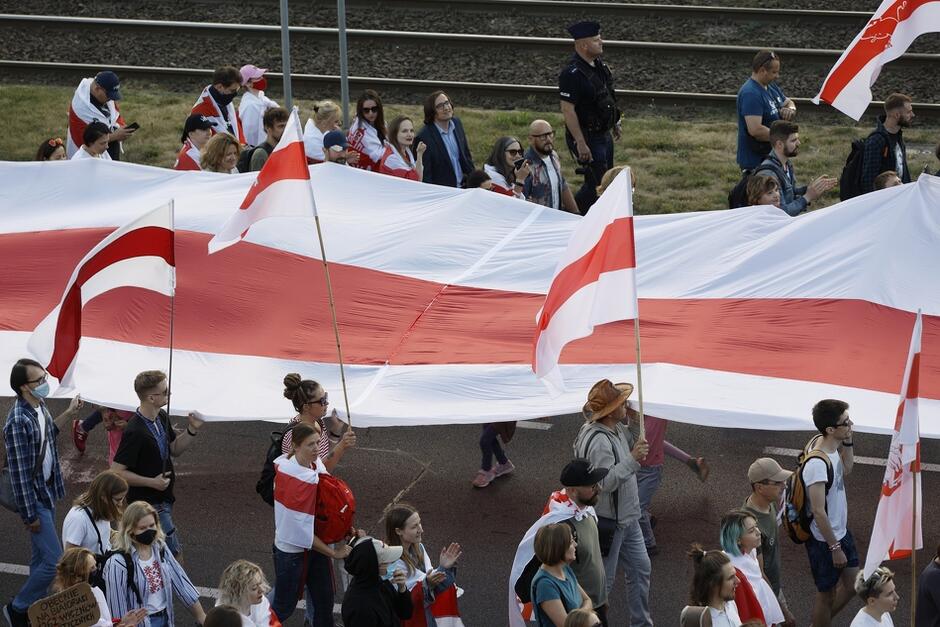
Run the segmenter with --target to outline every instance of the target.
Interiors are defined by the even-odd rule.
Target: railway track
[[[557,105],[557,86],[388,78],[383,77],[349,76],[351,90],[371,88],[384,92],[397,91],[423,95],[435,89],[443,89],[449,92],[480,96],[508,102],[538,99]],[[622,103],[635,105],[669,107],[712,106],[734,111],[736,97],[734,94],[717,94],[685,92],[650,91],[617,89],[617,97]],[[0,72],[7,77],[45,75],[59,77],[65,75],[76,78],[92,75],[100,69],[100,65],[9,60],[0,60]],[[184,79],[197,82],[207,79],[212,75],[213,69],[172,67],[112,65],[108,67],[121,76],[156,82]],[[295,91],[322,94],[324,90],[338,91],[341,77],[333,75],[309,74],[291,74]],[[931,120],[940,119],[940,104],[913,103],[918,115]],[[809,98],[793,98],[800,105],[808,109],[812,103]],[[277,81],[283,80],[283,74],[269,71],[268,76]],[[881,110],[882,102],[872,102],[868,112]],[[830,107],[825,106],[819,110],[834,112]]]
[[[280,38],[280,28],[273,25],[181,21],[8,14],[0,14],[0,28],[19,29],[46,29],[50,27],[79,28],[98,31],[136,33],[185,33],[188,37],[213,36]],[[415,44],[440,47],[449,46],[460,48],[499,45],[510,46],[521,51],[547,51],[558,54],[562,58],[571,51],[570,39],[546,37],[515,37],[511,36],[457,33],[416,32],[395,30],[347,29],[347,36],[350,46],[363,45]],[[651,52],[664,55],[706,57],[737,57],[746,63],[762,47],[756,46],[697,44],[662,42],[605,40],[605,53]],[[834,63],[843,52],[838,50],[794,48],[774,48],[785,59],[796,59],[809,62]],[[290,30],[292,41],[303,40],[334,43],[339,33],[335,28],[292,26]],[[940,64],[940,54],[920,53],[907,53],[892,63],[897,67],[917,67]],[[528,0],[532,2],[549,2],[553,0]]]

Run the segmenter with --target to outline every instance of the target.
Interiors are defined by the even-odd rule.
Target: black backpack
[[[526,603],[531,602],[531,585],[535,575],[542,564],[537,557],[533,556],[514,585],[514,591],[521,602]],[[573,520],[569,518],[563,521],[570,526],[572,534],[577,540],[577,536]]]
[[[252,157],[255,151],[259,149],[263,149],[270,155],[273,151],[273,147],[270,147],[265,141],[261,144],[250,148],[246,147],[241,153],[238,161],[236,167],[239,173],[246,173],[250,171],[250,165]]]
[[[256,485],[256,491],[266,503],[273,507],[274,505],[274,481],[276,472],[274,465],[274,461],[283,454],[282,451],[283,440],[286,434],[286,432],[271,432],[271,442],[267,451],[260,477]]]
[[[778,169],[768,164],[761,164],[754,169],[743,170],[741,178],[728,194],[728,204],[731,209],[748,206],[749,204],[747,196],[747,186],[751,177],[762,171],[775,171]]]
[[[888,134],[880,129],[873,132],[865,139],[856,139],[852,141],[849,154],[846,160],[845,165],[840,176],[840,201],[842,201],[862,195],[864,192],[862,188],[862,167],[866,142],[876,134],[881,134],[885,140],[885,145],[882,156],[883,160],[887,158],[889,147]]]

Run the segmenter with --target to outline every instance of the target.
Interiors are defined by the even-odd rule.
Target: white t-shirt
[[[903,152],[901,148],[900,141],[895,146],[895,155],[896,171],[899,178],[902,178],[904,174],[904,169]]]
[[[250,606],[250,615],[240,614],[243,627],[267,627],[270,625],[271,613],[271,609],[269,601],[263,595],[260,603]],[[221,605],[221,601],[217,599],[215,605],[217,606]]]
[[[720,611],[713,608],[709,607],[709,611],[712,621],[712,627],[741,627],[741,621],[734,601],[729,601],[725,603],[724,610]]]
[[[841,458],[838,451],[831,453],[827,453],[833,468],[833,483],[826,496],[827,512],[828,518],[836,539],[840,540],[847,534],[847,503]],[[821,459],[810,459],[805,463],[803,471],[803,479],[807,488],[816,483],[824,483],[828,480],[826,465]],[[821,533],[814,519],[811,524],[811,531],[815,539],[822,542],[827,542]]]
[[[93,155],[87,152],[83,144],[73,155],[70,159],[73,160],[95,158],[106,160],[112,160],[110,154],[106,151],[99,156]]]
[[[144,598],[144,604],[148,614],[154,614],[166,609],[167,605],[166,596],[166,585],[160,563],[155,558],[156,549],[149,560],[138,559],[145,576],[145,580],[144,585],[138,584],[141,588],[141,592]]]
[[[556,210],[560,208],[559,190],[560,186],[557,173],[552,162],[551,156],[543,156],[542,160],[545,165],[549,178],[551,188],[552,200],[552,208],[556,209]]]
[[[93,524],[86,508],[80,507],[72,507],[64,519],[62,531],[62,540],[63,546],[67,543],[83,547],[97,554],[102,555],[110,550],[110,535],[111,531],[110,524],[107,520],[98,520]],[[100,533],[101,546],[97,543]]]
[[[55,446],[55,442],[47,442],[42,463],[43,479],[48,482],[51,479],[53,467],[53,459],[51,451],[51,447]],[[46,417],[43,405],[38,406],[40,407],[35,408],[37,412],[37,421],[39,426],[40,436],[40,448],[43,442],[46,438]]]
[[[111,613],[104,594],[99,588],[92,586],[91,589],[96,600],[100,613],[99,621],[95,623],[92,627],[113,627],[113,623]]]
[[[856,614],[849,627],[893,627],[894,623],[889,612],[885,612],[882,616],[880,621],[877,621],[862,609]]]
[[[318,129],[312,119],[308,119],[305,125],[304,130],[303,138],[306,156],[310,159],[313,159],[321,162],[325,160],[325,156],[323,150],[324,133]]]

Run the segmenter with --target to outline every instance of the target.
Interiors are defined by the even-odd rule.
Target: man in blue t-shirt
[[[780,57],[768,49],[757,52],[752,62],[752,74],[739,91],[737,97],[737,119],[738,127],[737,150],[737,162],[742,170],[756,168],[770,151],[769,128],[772,122],[779,119],[788,120],[795,119],[796,109],[792,99],[786,97],[776,81],[780,74]]]

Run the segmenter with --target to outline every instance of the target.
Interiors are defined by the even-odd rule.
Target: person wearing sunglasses
[[[338,416],[335,410],[328,416],[329,399],[328,394],[318,382],[308,379],[302,379],[299,373],[290,373],[284,377],[284,397],[291,401],[297,414],[288,423],[282,442],[282,452],[286,455],[293,451],[290,429],[295,425],[302,422],[313,425],[318,424],[324,436],[320,438],[318,448],[319,456],[329,472],[332,472],[342,459],[347,450],[354,447],[356,443],[356,435]]]
[[[62,553],[55,520],[55,502],[65,497],[65,488],[56,445],[56,440],[61,430],[66,428],[77,415],[83,404],[79,396],[73,398],[65,412],[53,420],[44,400],[50,393],[48,374],[41,364],[31,359],[24,358],[17,361],[11,369],[10,384],[17,397],[8,413],[3,430],[6,458],[4,482],[9,479],[4,496],[12,497],[11,508],[15,508],[30,535],[32,547],[32,557],[28,577],[14,598],[3,609],[4,616],[10,626],[19,627],[28,625],[27,611],[32,603],[44,597],[56,574],[56,565]]]
[[[498,138],[484,166],[484,170],[489,176],[492,182],[492,190],[508,196],[525,199],[523,192],[523,183],[530,173],[530,167],[524,156],[525,152],[520,143],[515,137],[508,136]]]
[[[360,157],[356,167],[373,171],[379,171],[379,165],[385,152],[387,136],[383,105],[380,96],[373,90],[366,90],[358,99],[356,107],[356,115],[347,134],[349,148],[356,151]]]
[[[529,148],[525,155],[531,173],[523,181],[522,191],[526,199],[537,204],[574,213],[579,213],[576,201],[562,173],[559,156],[554,147],[555,133],[550,123],[541,119],[536,119],[529,126]]]
[[[752,74],[739,90],[736,100],[737,114],[737,163],[742,170],[756,168],[771,151],[770,127],[773,122],[780,119],[790,121],[796,117],[796,104],[784,94],[777,82],[780,73],[781,63],[779,55],[770,50],[760,50],[752,60]]]
[[[424,169],[423,182],[452,187],[461,187],[465,179],[475,168],[464,128],[459,118],[454,115],[454,104],[445,92],[437,90],[431,93],[424,101],[424,125],[417,135],[417,140],[424,143],[427,147],[423,157]]]

